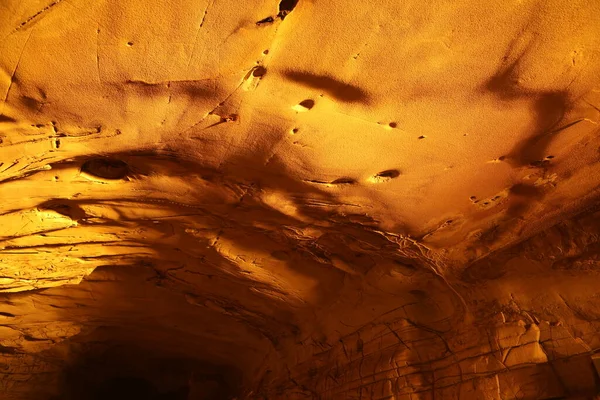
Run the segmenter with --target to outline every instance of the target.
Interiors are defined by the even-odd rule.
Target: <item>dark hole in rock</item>
[[[311,99],[307,99],[300,102],[299,105],[309,110],[313,108],[315,104],[315,101]]]
[[[377,177],[388,178],[395,178],[399,176],[400,174],[399,170],[391,169],[390,170],[386,170],[381,172],[376,175]]]
[[[149,399],[156,398],[159,393],[151,383],[144,379],[136,377],[116,377],[103,382],[96,390],[92,398],[95,400],[103,400],[107,399],[118,400],[127,400],[136,398],[143,399]]]
[[[263,76],[266,72],[266,68],[262,66],[258,66],[253,70],[252,75],[255,77],[259,77]]]
[[[124,161],[108,158],[95,158],[85,162],[81,167],[81,171],[93,176],[105,179],[116,180],[125,178],[129,172],[129,167]]]
[[[332,184],[355,184],[356,182],[357,181],[351,178],[343,177],[344,178],[339,178],[333,181]]]
[[[272,23],[274,21],[273,17],[270,16],[256,22],[256,25],[260,26],[260,25]]]
[[[15,122],[17,121],[13,118],[2,114],[1,116],[0,114],[0,122]]]
[[[5,312],[0,312],[0,316],[8,317],[12,318],[16,316],[15,315],[11,313]]]
[[[284,20],[287,15],[295,8],[298,2],[298,0],[282,0],[279,5],[279,12],[277,16],[283,20]]]

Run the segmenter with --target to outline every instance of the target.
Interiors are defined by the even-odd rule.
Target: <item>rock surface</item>
[[[593,398],[600,388],[600,3],[591,1],[381,1],[373,2],[301,0],[227,2],[220,0],[168,1],[3,0],[0,9],[0,398],[10,400],[180,399],[374,399],[380,400]]]

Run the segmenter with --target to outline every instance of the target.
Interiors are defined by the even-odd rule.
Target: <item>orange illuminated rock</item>
[[[438,2],[394,1],[367,2],[300,0],[226,2],[219,0],[167,1],[4,0],[0,10],[0,399],[95,399],[494,399],[593,398],[599,390],[596,354],[600,349],[600,241],[599,191],[600,172],[600,5],[589,1]]]

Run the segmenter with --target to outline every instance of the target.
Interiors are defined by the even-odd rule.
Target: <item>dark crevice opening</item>
[[[129,172],[129,168],[126,163],[120,160],[109,158],[93,158],[83,163],[80,171],[96,177],[111,180],[117,180],[125,178]]]
[[[298,0],[282,0],[279,5],[279,13],[276,15],[282,20],[284,20],[287,15],[295,8],[298,2]]]
[[[282,0],[279,5],[279,13],[275,16],[283,21],[289,13],[291,13],[297,5],[299,0]],[[265,18],[256,22],[256,25],[260,26],[260,25],[273,23],[275,19],[271,15]]]

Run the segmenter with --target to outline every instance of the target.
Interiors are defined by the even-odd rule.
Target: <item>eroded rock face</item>
[[[0,392],[3,399],[95,400],[100,399],[521,399],[592,398],[599,390],[600,308],[600,222],[598,188],[600,181],[600,5],[587,1],[443,2],[260,1],[246,2],[152,0],[143,2],[59,0],[5,0],[0,6],[0,327]]]

